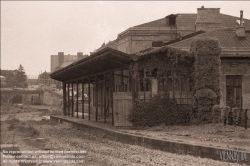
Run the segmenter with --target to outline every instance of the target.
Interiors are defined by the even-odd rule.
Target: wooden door
[[[132,108],[132,92],[114,92],[113,94],[114,118],[114,125],[117,126],[132,126],[132,124],[133,123],[129,122],[128,118],[130,111]]]

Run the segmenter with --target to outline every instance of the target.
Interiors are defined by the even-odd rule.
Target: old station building
[[[211,37],[218,40],[222,49],[220,56],[221,61],[220,68],[220,88],[221,94],[220,101],[220,105],[224,105],[235,106],[246,109],[250,109],[250,20],[243,18],[243,11],[239,12],[240,17],[229,16],[221,13],[219,8],[206,8],[202,7],[197,9],[197,14],[173,14],[161,19],[133,27],[119,34],[116,40],[111,42],[91,55],[53,72],[50,77],[63,83],[63,88],[64,114],[66,115],[79,117],[80,111],[83,118],[95,118],[96,121],[112,122],[114,126],[130,126],[131,124],[128,120],[129,111],[132,107],[133,101],[140,100],[148,100],[153,96],[158,94],[164,91],[168,91],[170,97],[175,98],[178,104],[191,104],[192,100],[191,86],[192,82],[189,71],[190,63],[182,63],[179,65],[182,70],[173,72],[174,66],[172,63],[172,57],[177,57],[183,60],[191,61],[192,57],[190,53],[190,45],[193,40],[200,37]],[[84,96],[86,93],[88,98],[85,102],[80,102],[79,96]]]

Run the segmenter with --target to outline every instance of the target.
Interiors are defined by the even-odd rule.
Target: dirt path
[[[43,115],[47,115],[51,112],[46,111],[28,110],[17,113],[17,109],[11,108],[10,112],[2,112],[4,122],[1,122],[1,144],[17,144],[20,148],[20,150],[28,150],[32,151],[43,150],[56,150],[60,151],[65,150],[72,151],[81,150],[87,152],[84,159],[85,163],[83,164],[67,164],[76,166],[81,165],[91,166],[90,165],[110,166],[133,165],[144,166],[157,165],[180,166],[191,165],[198,166],[217,165],[215,166],[237,165],[234,164],[211,160],[212,159],[199,158],[186,155],[179,155],[145,148],[138,146],[125,144],[113,141],[103,138],[98,138],[93,135],[88,134],[74,128],[70,125],[49,121],[42,121],[41,119]],[[68,165],[66,164],[36,164],[39,165],[46,165],[55,166]]]

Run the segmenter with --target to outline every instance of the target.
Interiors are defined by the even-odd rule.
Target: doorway
[[[230,76],[226,76],[226,102],[228,106],[233,107],[237,107],[241,108],[242,106],[242,76],[240,75],[228,75]]]

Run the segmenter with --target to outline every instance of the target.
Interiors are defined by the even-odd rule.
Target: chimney
[[[61,67],[62,63],[64,63],[64,52],[58,52],[58,67]]]
[[[202,8],[197,8],[197,19],[195,25],[196,31],[203,30],[208,31],[215,30],[221,28],[220,10],[220,8],[204,8],[204,6],[200,7]]]
[[[236,28],[236,35],[240,38],[244,38],[246,36],[244,24],[243,26],[243,12],[241,9],[240,14],[240,20],[239,27]]]
[[[81,59],[82,57],[83,59],[83,52],[77,52],[77,60]]]
[[[241,9],[240,14],[240,27],[243,27],[243,11]]]

